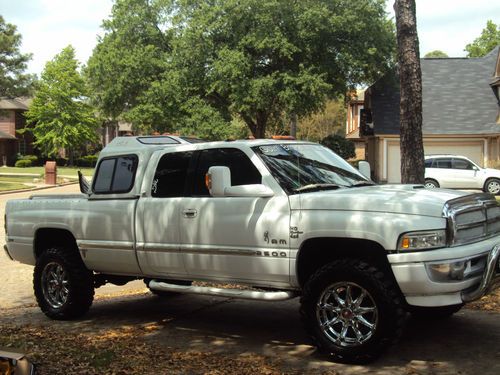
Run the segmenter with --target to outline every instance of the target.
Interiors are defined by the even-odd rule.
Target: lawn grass
[[[0,174],[0,182],[6,183],[16,183],[20,184],[27,183],[33,183],[34,177],[28,176],[1,176]]]
[[[27,189],[31,187],[21,183],[5,182],[0,180],[0,191],[9,191]]]
[[[75,178],[78,176],[77,171],[79,170],[86,176],[92,176],[94,169],[92,168],[65,167],[64,167],[57,167],[57,174],[60,175],[71,176]],[[9,167],[0,167],[0,173],[22,173],[39,174],[41,177],[44,173],[44,167],[29,167],[25,168]]]
[[[45,182],[43,176],[36,177],[28,176],[18,176],[12,175],[4,176],[0,175],[0,191],[4,192],[5,191],[28,189],[34,187],[33,183],[44,184]],[[61,177],[58,174],[57,183],[59,184],[69,182],[73,182],[77,181],[76,175],[69,177]]]

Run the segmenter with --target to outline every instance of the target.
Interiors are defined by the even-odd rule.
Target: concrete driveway
[[[315,352],[304,333],[299,320],[297,299],[278,303],[254,302],[206,296],[180,295],[164,298],[155,297],[145,291],[144,284],[138,281],[123,287],[107,286],[97,290],[96,301],[87,315],[82,320],[71,322],[60,322],[47,319],[36,307],[32,289],[32,267],[10,261],[2,251],[0,255],[0,322],[2,326],[17,325],[28,325],[45,329],[68,330],[74,332],[98,332],[107,328],[130,326],[157,326],[155,330],[144,334],[143,338],[147,343],[185,351],[194,349],[205,352],[236,356],[253,353],[279,359],[282,364],[282,372],[350,374],[500,374],[500,314],[464,309],[453,317],[443,321],[422,321],[409,319],[407,328],[400,342],[375,363],[367,366],[353,366],[331,363]],[[32,192],[0,196],[0,223],[3,228],[3,211],[7,199],[28,197]],[[74,185],[38,192],[44,194],[78,192],[78,187]],[[3,249],[4,233],[1,229],[0,244]]]

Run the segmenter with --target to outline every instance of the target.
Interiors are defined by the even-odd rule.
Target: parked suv
[[[463,156],[453,155],[431,155],[425,157],[425,186],[428,188],[446,188],[469,189],[481,189],[492,194],[500,194],[500,170],[486,168],[482,168],[469,159]]]

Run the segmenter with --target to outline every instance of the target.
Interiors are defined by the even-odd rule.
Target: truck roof
[[[256,139],[240,140],[233,140],[209,142],[193,137],[185,137],[170,135],[164,135],[160,136],[134,136],[116,137],[100,152],[100,158],[112,155],[133,153],[146,154],[150,155],[157,150],[175,146],[179,146],[203,143],[202,148],[223,147],[231,145],[235,147],[244,146],[256,146],[281,143],[308,143],[308,142],[293,140]]]

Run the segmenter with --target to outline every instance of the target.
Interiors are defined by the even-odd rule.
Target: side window
[[[104,159],[98,164],[93,190],[96,193],[106,194],[109,193],[124,193],[128,192],[132,189],[138,162],[137,158],[134,154],[129,156],[122,156]]]
[[[431,168],[432,166],[433,159],[426,159],[425,162],[425,168]]]
[[[473,168],[472,164],[468,161],[463,159],[453,159],[453,169],[470,170],[474,169]]]
[[[210,149],[201,151],[198,161],[198,165],[196,169],[192,194],[194,196],[209,196],[208,190],[205,184],[205,176],[211,166],[225,166],[229,168],[231,173],[231,185],[234,186],[250,184],[259,184],[263,181],[260,173],[247,156],[241,150],[230,148],[225,148],[221,149]]]
[[[186,180],[189,166],[192,155],[192,152],[183,152],[179,153],[168,153],[162,156],[158,164],[153,181],[151,189],[151,195],[154,197],[180,197],[184,195]]]
[[[452,167],[452,162],[451,158],[444,158],[440,159],[436,159],[433,165],[433,167],[438,168],[447,169],[451,169]]]
[[[111,185],[113,174],[114,168],[116,163],[116,159],[107,159],[100,162],[95,181],[94,186],[94,192],[106,192],[111,190]]]

